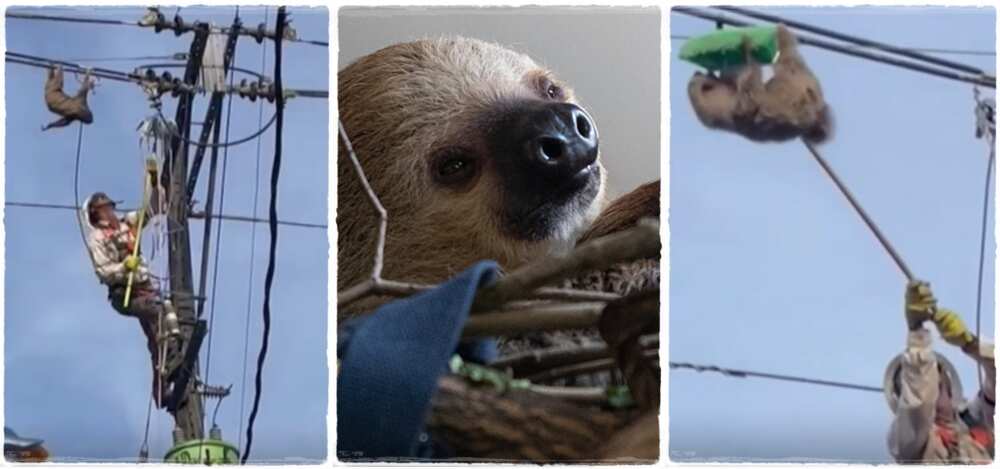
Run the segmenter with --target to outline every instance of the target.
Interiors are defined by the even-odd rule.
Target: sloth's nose
[[[526,121],[526,140],[520,156],[527,165],[551,179],[571,178],[589,167],[596,161],[598,153],[598,138],[597,131],[590,116],[578,105],[566,103],[553,103],[533,111]]]

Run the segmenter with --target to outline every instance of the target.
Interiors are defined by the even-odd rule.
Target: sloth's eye
[[[563,93],[562,89],[558,86],[554,84],[549,84],[546,90],[546,94],[549,98],[554,99],[559,99],[562,97]]]
[[[433,171],[435,180],[440,183],[446,185],[455,185],[468,181],[476,172],[476,161],[464,151],[454,150],[448,150],[437,155],[435,162]]]

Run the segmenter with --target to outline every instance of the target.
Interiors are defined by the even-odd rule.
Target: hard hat
[[[883,391],[890,409],[894,412],[897,407],[900,391],[903,354],[899,354],[888,365],[885,372],[883,386]],[[946,375],[950,384],[952,401],[956,410],[964,407],[965,401],[962,386],[958,373],[952,363],[940,353],[934,352],[939,369],[942,372]]]
[[[99,208],[110,205],[114,208],[118,204],[113,200],[104,192],[96,192],[87,199],[87,212],[90,224],[96,223],[96,212]]]

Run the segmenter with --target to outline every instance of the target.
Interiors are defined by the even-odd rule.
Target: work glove
[[[153,158],[146,158],[146,171],[155,181],[158,174],[158,166],[157,161]]]
[[[953,311],[943,308],[938,308],[933,315],[933,320],[942,338],[948,343],[963,348],[974,342],[975,338],[958,315]]]
[[[928,283],[914,280],[908,283],[905,296],[905,314],[908,325],[911,330],[919,329],[925,321],[932,319],[937,303]]]
[[[136,271],[139,267],[141,263],[139,257],[134,255],[128,255],[123,262],[123,265],[126,270],[132,272]]]

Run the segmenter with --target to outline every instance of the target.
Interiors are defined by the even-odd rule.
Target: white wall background
[[[588,7],[566,8],[539,7],[504,8],[430,7],[343,8],[338,12],[339,32],[339,53],[338,70],[360,57],[391,44],[444,35],[460,35],[497,42],[528,55],[554,72],[573,87],[582,104],[593,115],[600,133],[602,157],[608,172],[609,195],[613,197],[659,177],[660,97],[660,12],[655,8],[606,8]]]

